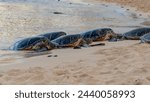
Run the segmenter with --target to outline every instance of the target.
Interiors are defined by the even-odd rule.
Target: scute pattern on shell
[[[49,41],[46,37],[42,36],[33,36],[35,37],[31,37],[20,40],[14,43],[10,48],[12,50],[25,50],[26,48],[30,48],[31,46],[31,49],[34,45],[43,41],[48,41],[49,43]]]
[[[140,36],[141,42],[150,43],[150,33],[148,33],[146,34],[141,37]]]
[[[141,36],[143,36],[145,34],[150,33],[150,28],[146,27],[142,27],[144,28],[140,28],[132,30],[123,34],[123,36],[125,39],[134,40],[139,40]]]
[[[83,37],[79,34],[72,34],[70,35],[65,35],[51,41],[54,43],[58,45],[59,46],[66,46],[70,44],[74,44],[76,42]]]
[[[107,34],[111,33],[114,34],[113,30],[110,28],[99,28],[101,29],[97,29],[89,31],[82,33],[81,34],[83,38],[85,41],[90,39],[91,40],[96,41],[102,38],[103,36],[104,38]]]
[[[61,31],[57,32],[52,32],[38,35],[38,36],[42,36],[46,37],[51,41],[61,36],[66,35],[66,33]]]

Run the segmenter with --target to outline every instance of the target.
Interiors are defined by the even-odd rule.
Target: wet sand
[[[149,0],[101,0],[104,1],[111,3],[118,3],[122,5],[122,6],[126,6],[135,7],[137,10],[138,12],[138,10],[146,12],[149,12],[150,10],[150,6],[149,8],[150,2]],[[98,1],[100,0],[96,0]]]
[[[150,12],[149,14],[150,9],[149,4],[150,6],[150,1],[148,0],[100,0],[102,1],[110,3],[115,3],[120,4],[124,9],[124,7],[128,9],[126,10],[130,10],[130,6],[132,11],[133,7],[135,11],[140,13],[138,14],[141,15],[143,14],[141,12],[147,13],[146,14],[150,19]],[[140,23],[143,25],[150,26],[150,20],[145,20],[147,21]],[[99,0],[94,0],[97,1]]]
[[[16,52],[4,50],[0,50],[0,84],[65,84],[105,84],[110,85],[115,84],[125,85],[123,84],[129,85],[127,84],[133,85],[150,84],[150,72],[149,65],[150,55],[149,53],[150,49],[148,44],[139,44],[139,41],[129,41],[109,42],[105,41],[106,45],[79,49],[74,49],[70,48],[64,49],[57,49],[39,54],[30,52]],[[115,32],[120,33],[136,28],[146,26],[142,24],[144,22],[150,19],[139,15],[135,12],[130,11],[126,10],[128,8],[122,8],[119,6],[115,6],[111,4],[107,4],[102,3],[98,4],[78,0],[74,2],[71,0],[67,2],[61,2],[60,8],[52,9],[46,7],[50,5],[44,6],[39,5],[23,4],[18,3],[16,4],[3,3],[0,5],[4,10],[6,12],[1,12],[3,16],[0,18],[2,30],[6,34],[2,34],[5,39],[4,35],[8,35],[6,38],[12,43],[13,40],[21,37],[25,37],[30,36],[33,34],[39,34],[43,32],[55,31],[60,30],[64,30],[69,34],[82,32],[91,29],[103,27],[111,27]],[[54,15],[52,12],[55,11],[61,11],[66,15]],[[17,8],[21,9],[18,12],[14,12]],[[19,21],[22,25],[22,27],[18,24]],[[20,14],[23,12],[22,16],[16,14]],[[61,8],[65,6],[65,9],[61,9]],[[7,28],[4,28],[4,23]],[[7,19],[4,18],[9,15]],[[12,18],[9,18],[10,14]],[[63,17],[64,21],[61,21]],[[47,10],[49,12],[47,15]],[[53,22],[50,21],[53,20]]]

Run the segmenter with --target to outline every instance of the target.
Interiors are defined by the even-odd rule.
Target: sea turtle
[[[122,40],[126,39],[127,40],[140,40],[140,37],[148,33],[150,33],[150,28],[146,27],[142,27],[144,28],[140,28],[134,29],[130,31],[123,34],[118,34],[118,37],[123,36],[121,38]]]
[[[37,36],[42,36],[47,37],[50,41],[55,39],[61,36],[66,35],[66,33],[61,31],[57,32],[52,32],[44,34],[41,34]]]
[[[142,43],[149,43],[150,45],[150,33],[148,33],[146,34],[141,37],[140,36],[141,42]]]
[[[114,31],[110,28],[99,28],[101,29],[97,29],[89,31],[82,33],[81,34],[83,39],[89,43],[93,42],[94,40],[94,42],[97,41],[103,41],[111,39],[114,35],[115,37],[115,35]]]
[[[56,46],[54,44],[49,41],[46,37],[42,36],[33,36],[35,37],[31,37],[23,39],[22,39],[14,43],[10,48],[10,50],[22,50],[35,51],[39,51],[50,50],[54,48]]]
[[[83,40],[81,35],[79,34],[71,34],[69,35],[65,35],[55,39],[50,42],[54,43],[57,47],[57,48],[68,47],[75,47],[80,46],[84,44],[84,40]]]

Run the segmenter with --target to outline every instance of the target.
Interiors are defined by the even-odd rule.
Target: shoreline
[[[121,7],[122,8],[128,9],[126,10],[129,11],[130,10],[139,14],[139,16],[150,17],[150,12],[149,14],[150,9],[149,4],[150,6],[150,1],[145,0],[141,1],[143,0],[82,0],[83,2],[88,1],[86,2],[96,3],[100,3],[106,5],[104,4],[108,5],[106,4],[111,5],[116,5]]]
[[[124,7],[128,6],[126,7],[131,7],[135,9],[135,11],[139,12],[148,13],[150,11],[150,7],[149,4],[150,6],[150,1],[146,0],[99,0],[101,1],[109,3],[113,3],[121,5],[122,7],[126,6]],[[96,0],[94,1],[99,1],[97,0]],[[150,14],[147,15],[150,16]]]

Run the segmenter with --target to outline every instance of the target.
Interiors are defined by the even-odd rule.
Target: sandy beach
[[[150,10],[150,6],[149,8],[150,2],[150,1],[146,0],[101,0],[103,1],[111,3],[118,3],[122,5],[123,6],[128,6],[133,7],[137,9],[137,11],[140,10],[140,11],[149,12]],[[100,0],[96,0],[98,1]]]
[[[32,84],[35,85],[53,85],[64,85],[68,84],[75,85],[81,85],[85,84],[92,85],[137,85],[150,84],[150,70],[149,55],[150,49],[149,44],[139,44],[140,41],[130,40],[126,40],[124,41],[112,42],[104,41],[105,46],[99,46],[77,49],[68,48],[60,49],[55,49],[51,51],[39,53],[27,52],[19,52],[4,50],[0,50],[0,84],[5,85],[14,84],[21,85],[19,84],[28,85]],[[113,29],[116,33],[121,33],[140,27],[150,27],[149,23],[150,19],[148,16],[143,16],[145,12],[147,13],[150,8],[148,5],[150,2],[146,0],[126,0],[102,0],[107,2],[106,3],[99,0],[87,0],[89,1],[81,0],[64,0],[57,4],[57,10],[54,5],[50,9],[48,4],[43,6],[35,4],[9,3],[1,3],[0,6],[1,9],[0,12],[3,15],[0,20],[1,24],[0,27],[3,28],[1,31],[2,32],[0,40],[5,43],[0,47],[2,47],[6,42],[5,46],[9,46],[15,39],[30,36],[34,34],[39,34],[47,32],[61,30],[65,31],[70,34],[77,33],[97,28],[105,27],[109,27]],[[142,12],[142,15],[134,11],[130,10],[126,7],[122,8],[121,4],[122,5],[126,5],[131,7],[135,7],[132,5],[137,5],[136,8]],[[59,15],[54,15],[52,11],[60,11],[65,14]],[[118,6],[111,4],[115,1]],[[19,7],[20,11],[13,12]],[[17,24],[20,22],[21,26]],[[17,15],[23,13],[23,15]],[[141,5],[145,5],[144,7]]]

